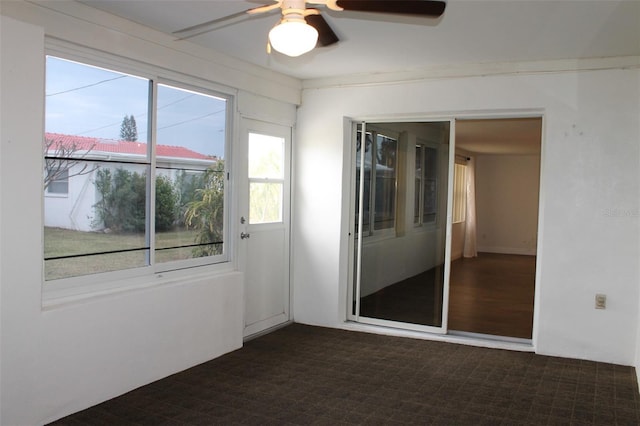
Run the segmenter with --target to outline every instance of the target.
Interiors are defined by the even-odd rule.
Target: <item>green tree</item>
[[[137,127],[136,121],[134,115],[127,116],[125,115],[121,124],[120,135],[121,140],[134,142],[137,141],[138,136]]]
[[[186,206],[185,217],[185,223],[187,227],[198,231],[195,238],[195,243],[199,245],[193,249],[193,253],[194,257],[210,256],[221,253],[221,244],[223,237],[224,181],[225,183],[224,161],[218,161],[215,165],[205,171],[203,178],[203,186],[195,191],[194,200],[190,202]]]
[[[171,179],[165,176],[158,176],[156,179],[156,199],[155,222],[155,227],[156,231],[167,231],[172,228],[179,214],[179,209],[177,193],[171,180]]]

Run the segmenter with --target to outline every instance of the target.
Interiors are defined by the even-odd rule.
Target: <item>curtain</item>
[[[476,215],[475,179],[475,158],[471,157],[467,162],[466,179],[466,222],[464,240],[463,257],[468,258],[477,257],[477,251],[476,236],[477,232]]]

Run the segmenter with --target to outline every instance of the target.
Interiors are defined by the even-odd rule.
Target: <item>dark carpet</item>
[[[242,349],[130,392],[122,396],[57,421],[54,425],[287,425],[342,425],[363,424],[374,425],[427,424],[449,425],[640,425],[640,401],[634,368],[630,367],[413,339],[375,335],[294,324],[246,343]]]

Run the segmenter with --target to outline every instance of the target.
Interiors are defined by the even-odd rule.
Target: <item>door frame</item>
[[[546,147],[546,110],[542,108],[523,108],[521,109],[490,109],[471,111],[452,111],[416,114],[387,114],[376,116],[345,116],[344,120],[343,171],[343,183],[349,190],[343,192],[343,216],[342,263],[343,290],[341,296],[344,322],[360,324],[367,330],[371,330],[367,325],[357,321],[351,313],[353,283],[354,239],[352,235],[355,206],[350,204],[356,200],[353,193],[352,177],[355,172],[353,147],[350,143],[352,136],[352,124],[363,121],[380,123],[385,122],[402,122],[453,121],[453,132],[454,140],[450,148],[454,150],[451,160],[455,161],[455,121],[461,119],[537,118],[541,118],[542,124],[540,163],[540,183],[538,201],[538,230],[536,256],[542,260],[543,250],[542,231],[544,227],[544,210],[545,188],[544,171]],[[542,273],[542,262],[536,261],[536,268],[532,338],[529,348],[535,348],[538,340],[540,309],[540,280]],[[399,335],[404,335],[402,330],[415,331],[411,328],[399,328],[403,323],[388,322],[391,324],[372,324],[374,330],[379,326],[398,330]],[[490,347],[507,347],[508,343],[475,337],[477,342]],[[460,337],[445,334],[440,337],[446,341],[460,342]],[[447,248],[448,257],[451,250],[450,227],[448,225]],[[435,333],[425,330],[414,330],[427,337]],[[452,203],[452,192],[449,192],[447,203]],[[446,297],[448,306],[448,274],[447,277],[447,292]],[[448,184],[452,185],[452,175]],[[453,173],[453,166],[448,172]],[[517,344],[513,347],[523,348]]]

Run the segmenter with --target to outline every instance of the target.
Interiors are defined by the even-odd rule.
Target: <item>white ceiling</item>
[[[455,138],[457,148],[461,148],[471,153],[484,154],[513,154],[518,155],[541,154],[542,118],[509,118],[507,119],[480,119],[458,120],[455,127],[456,131]]]
[[[611,57],[640,55],[640,0],[619,1],[615,0],[448,0],[444,14],[440,19],[329,11],[323,8],[322,14],[342,41],[332,46],[318,49],[297,58],[290,58],[276,52],[266,54],[267,33],[278,21],[278,13],[264,14],[178,43],[195,43],[279,72],[303,79],[319,78],[353,74],[403,71],[455,64]],[[212,0],[81,0],[86,4],[169,34],[178,30],[271,2],[266,1]]]
[[[187,40],[176,39],[176,43],[194,43],[300,79],[308,79],[358,74],[412,71],[424,68],[483,63],[595,58],[622,56],[640,56],[640,0],[492,0],[447,0],[446,10],[440,19],[329,11],[320,6],[324,17],[340,39],[340,43],[313,51],[297,58],[290,58],[276,52],[266,54],[267,33],[278,21],[279,13],[262,14]],[[191,26],[223,17],[271,2],[267,0],[80,0],[85,4],[169,34]],[[456,124],[456,145],[473,153],[511,154],[531,154],[540,152],[541,119],[462,120]]]

